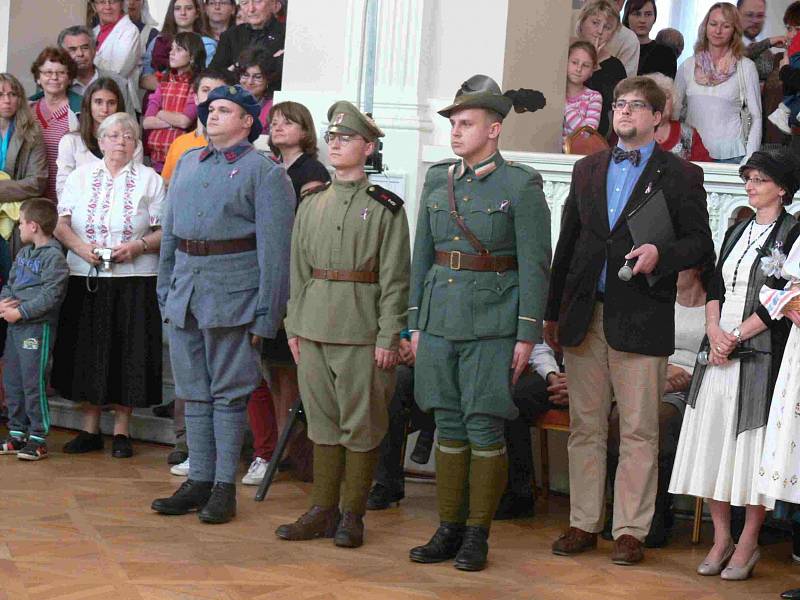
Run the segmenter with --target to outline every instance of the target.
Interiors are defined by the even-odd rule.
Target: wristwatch
[[[742,342],[742,338],[740,329],[738,326],[734,328],[731,332],[736,338],[737,342],[737,344],[741,344]]]

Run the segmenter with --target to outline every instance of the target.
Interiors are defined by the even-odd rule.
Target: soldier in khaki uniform
[[[330,124],[325,138],[330,148],[330,161],[336,170],[333,182],[305,194],[296,217],[292,238],[290,300],[285,324],[291,350],[298,365],[298,380],[314,451],[314,479],[310,509],[294,523],[280,526],[275,533],[285,540],[304,540],[320,537],[333,537],[336,546],[357,547],[363,543],[363,515],[378,455],[378,447],[388,428],[388,406],[394,386],[400,331],[405,328],[409,270],[409,233],[403,202],[396,195],[366,180],[364,166],[382,132],[374,122],[347,101],[335,103],[327,113]],[[340,486],[344,482],[343,490],[340,513]]]
[[[503,423],[519,414],[512,400],[511,387],[526,367],[534,344],[540,342],[550,260],[550,215],[543,192],[541,176],[529,167],[504,160],[497,147],[503,120],[513,104],[492,79],[478,74],[463,84],[452,105],[438,112],[451,121],[451,147],[460,160],[447,160],[429,168],[422,194],[415,239],[408,324],[416,354],[415,383],[418,404],[425,411],[433,410],[438,432],[436,455],[437,490],[440,526],[428,544],[411,549],[412,561],[429,563],[456,558],[455,567],[464,570],[480,570],[486,566],[489,527],[505,485],[508,472]]]

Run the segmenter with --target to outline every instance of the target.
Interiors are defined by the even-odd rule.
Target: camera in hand
[[[92,252],[101,262],[99,269],[107,272],[112,270],[112,264],[115,262],[112,257],[113,252],[111,248],[94,248]]]

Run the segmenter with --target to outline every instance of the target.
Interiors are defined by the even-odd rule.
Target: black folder
[[[672,242],[676,239],[671,217],[667,208],[667,203],[662,190],[658,190],[628,214],[626,218],[627,224],[634,243],[636,247],[649,243],[661,247]],[[647,282],[652,288],[662,276],[658,274],[658,265],[652,274],[646,275]]]

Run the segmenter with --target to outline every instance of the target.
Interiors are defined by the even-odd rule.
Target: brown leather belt
[[[369,271],[336,270],[334,269],[313,269],[312,274],[312,278],[333,281],[340,281],[360,283],[378,283],[379,279],[377,272]]]
[[[484,271],[504,272],[504,271],[517,269],[517,258],[512,256],[482,255],[465,254],[458,251],[447,252],[443,251],[436,251],[435,258],[436,264],[455,270]]]
[[[202,256],[239,253],[256,250],[257,244],[255,237],[224,240],[190,240],[178,238],[178,249],[187,254],[194,256]]]

